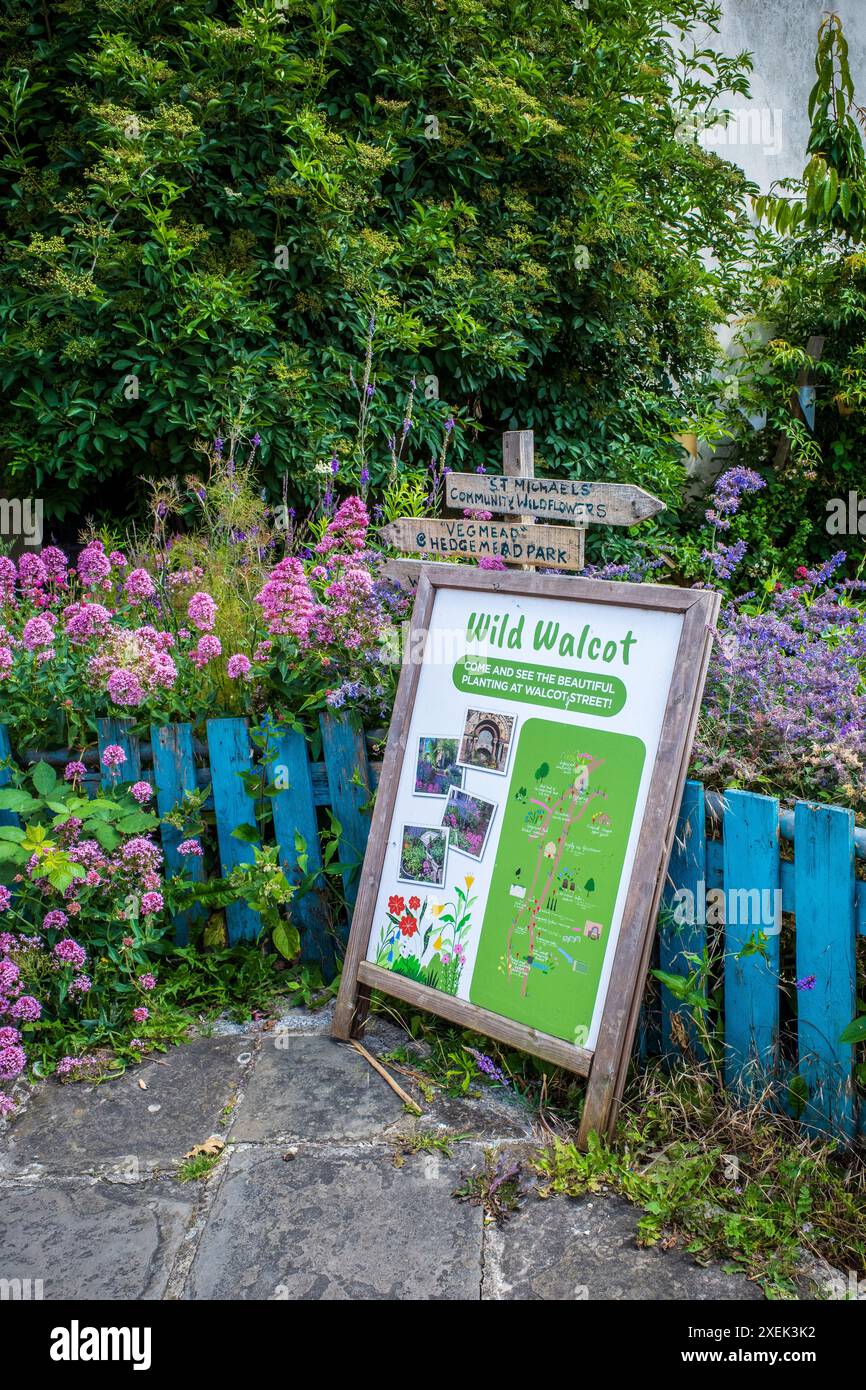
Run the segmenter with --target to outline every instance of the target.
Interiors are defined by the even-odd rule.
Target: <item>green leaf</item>
[[[292,925],[280,921],[274,929],[272,936],[274,946],[287,961],[293,960],[298,954],[300,950],[300,937],[297,928]]]
[[[244,823],[234,828],[231,833],[232,837],[246,843],[258,845],[260,839],[260,833],[256,826],[248,823]]]
[[[854,1044],[866,1041],[866,1014],[857,1017],[850,1023],[845,1028],[840,1035],[838,1041],[842,1044]]]
[[[44,760],[36,764],[31,773],[31,778],[34,786],[41,796],[47,798],[52,792],[57,782],[57,775],[53,767]]]
[[[39,808],[40,802],[24,790],[11,788],[2,788],[0,792],[0,810],[10,811],[18,813],[26,813]]]

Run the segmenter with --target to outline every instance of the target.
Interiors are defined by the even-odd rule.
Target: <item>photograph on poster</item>
[[[439,887],[444,883],[449,838],[447,828],[405,824],[402,831],[399,877],[401,881]]]
[[[508,764],[516,717],[494,711],[469,708],[464,718],[458,762],[466,767],[503,775],[507,773]]]
[[[449,844],[451,849],[477,860],[482,860],[497,804],[463,790],[451,789],[443,812],[442,825],[449,830]]]
[[[447,797],[451,788],[459,788],[463,786],[464,769],[458,765],[459,737],[423,736],[419,737],[415,773],[414,793],[419,796]]]

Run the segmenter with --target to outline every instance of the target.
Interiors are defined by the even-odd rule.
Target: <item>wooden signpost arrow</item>
[[[457,509],[484,509],[510,514],[530,515],[547,520],[623,526],[631,526],[664,510],[663,502],[634,485],[531,477],[512,477],[455,473],[448,475],[446,482],[446,501],[448,506]]]
[[[454,559],[476,560],[482,557],[497,557],[508,563],[578,571],[583,568],[582,537],[578,529],[561,526],[539,526],[498,520],[482,521],[454,519],[401,518],[380,528],[381,539],[402,552],[422,555],[433,560]]]
[[[575,571],[584,569],[584,535],[587,524],[632,526],[664,510],[664,503],[636,485],[535,477],[533,431],[507,431],[503,436],[503,475],[450,473],[446,478],[445,501],[450,508],[470,514],[460,519],[400,518],[381,528],[382,540],[406,554],[423,556],[426,563],[461,558],[471,561],[489,557],[520,566]],[[400,581],[418,577],[421,560],[387,562],[383,571]],[[518,517],[519,521],[479,519],[478,511]],[[547,521],[570,522],[571,526],[539,524]]]

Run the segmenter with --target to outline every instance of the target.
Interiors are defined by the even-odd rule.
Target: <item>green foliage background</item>
[[[682,479],[682,453],[670,436],[712,417],[713,326],[732,308],[746,222],[743,173],[681,134],[682,113],[746,91],[747,60],[695,49],[687,31],[719,19],[713,0],[609,0],[583,8],[563,0],[355,0],[351,4],[292,0],[62,0],[52,5],[9,4],[2,19],[0,218],[7,247],[0,298],[0,465],[7,490],[41,495],[54,518],[135,508],[137,478],[188,468],[192,443],[220,432],[262,433],[263,478],[273,493],[286,472],[294,498],[307,502],[316,492],[314,465],[334,451],[348,458],[357,406],[346,375],[363,354],[369,318],[375,317],[376,410],[370,452],[374,486],[387,468],[386,436],[399,428],[410,378],[419,381],[411,460],[426,464],[451,409],[459,416],[449,463],[495,463],[502,429],[534,427],[542,467],[638,481],[676,505]]]

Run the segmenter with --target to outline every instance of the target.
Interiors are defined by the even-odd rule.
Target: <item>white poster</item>
[[[682,614],[624,606],[437,588],[391,824],[367,958],[380,966],[572,1043],[594,1050],[682,628]]]

